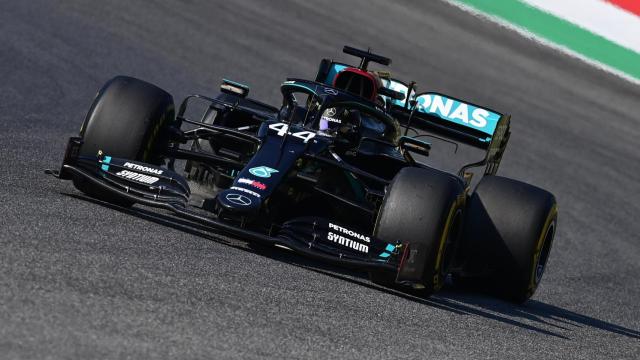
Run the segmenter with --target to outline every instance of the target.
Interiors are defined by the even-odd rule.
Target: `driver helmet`
[[[319,130],[324,131],[333,130],[337,128],[341,125],[342,121],[338,113],[338,109],[335,107],[331,107],[324,110],[321,116],[319,127]]]

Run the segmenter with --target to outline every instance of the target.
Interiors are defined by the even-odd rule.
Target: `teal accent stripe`
[[[250,88],[249,86],[238,82],[223,78],[223,82],[236,86],[240,87],[244,89],[249,90]]]
[[[387,244],[385,250],[380,255],[379,253],[379,257],[383,258],[387,258],[395,251],[396,247],[395,245],[391,244]]]
[[[108,165],[111,161],[112,157],[110,156],[104,156],[103,161],[102,159],[102,164],[101,169],[104,171],[108,171],[109,167],[109,165]]]
[[[305,89],[317,95],[316,90],[309,87],[301,84],[293,83],[283,83],[282,86],[291,87],[296,87]]]

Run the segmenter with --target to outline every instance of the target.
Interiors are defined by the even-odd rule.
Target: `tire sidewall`
[[[523,302],[534,294],[540,283],[542,276],[536,277],[538,261],[544,253],[544,260],[541,276],[546,268],[557,225],[557,208],[555,197],[547,191],[519,181],[498,176],[485,176],[480,182],[468,201],[463,237],[461,242],[463,247],[462,271],[455,275],[465,287],[488,291],[518,303]],[[553,232],[547,237],[549,229]]]
[[[464,190],[459,181],[453,175],[433,169],[411,168],[405,168],[398,173],[388,188],[377,216],[374,228],[374,237],[384,242],[399,242],[409,246],[411,252],[411,247],[424,249],[425,253],[420,258],[422,269],[421,283],[424,287],[422,293],[429,294],[439,290],[442,286],[447,272],[446,265],[450,263],[447,259],[453,256],[445,256],[445,250],[454,251],[456,239],[450,244],[446,244],[450,237],[459,235],[454,226],[461,226],[465,199]],[[395,274],[385,277],[388,287],[391,278],[395,279]],[[378,282],[372,275],[373,282]]]

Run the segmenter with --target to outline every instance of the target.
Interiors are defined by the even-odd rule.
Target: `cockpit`
[[[348,135],[352,137],[369,137],[395,143],[399,134],[397,122],[386,114],[373,103],[368,103],[348,92],[321,84],[302,80],[289,80],[282,85],[283,104],[279,113],[279,121],[296,124],[325,136],[335,136]]]

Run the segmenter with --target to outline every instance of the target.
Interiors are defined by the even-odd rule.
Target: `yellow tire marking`
[[[456,199],[452,205],[449,211],[442,235],[440,241],[436,259],[435,267],[434,269],[435,273],[433,279],[433,285],[435,290],[438,290],[442,287],[443,283],[440,279],[440,271],[443,254],[444,249],[447,238],[450,231],[452,221],[454,216],[461,207],[465,200],[465,193],[461,193]]]
[[[530,279],[528,292],[532,292],[536,288],[535,279],[537,268],[538,261],[540,257],[543,245],[550,226],[556,217],[558,212],[557,209],[557,204],[554,204],[548,215],[541,233],[536,244],[535,250],[533,254],[531,274]]]
[[[174,109],[173,104],[167,108],[158,122],[157,122],[152,130],[146,145],[144,149],[143,156],[143,161],[148,161],[159,131],[166,121],[168,113],[173,113]]]

